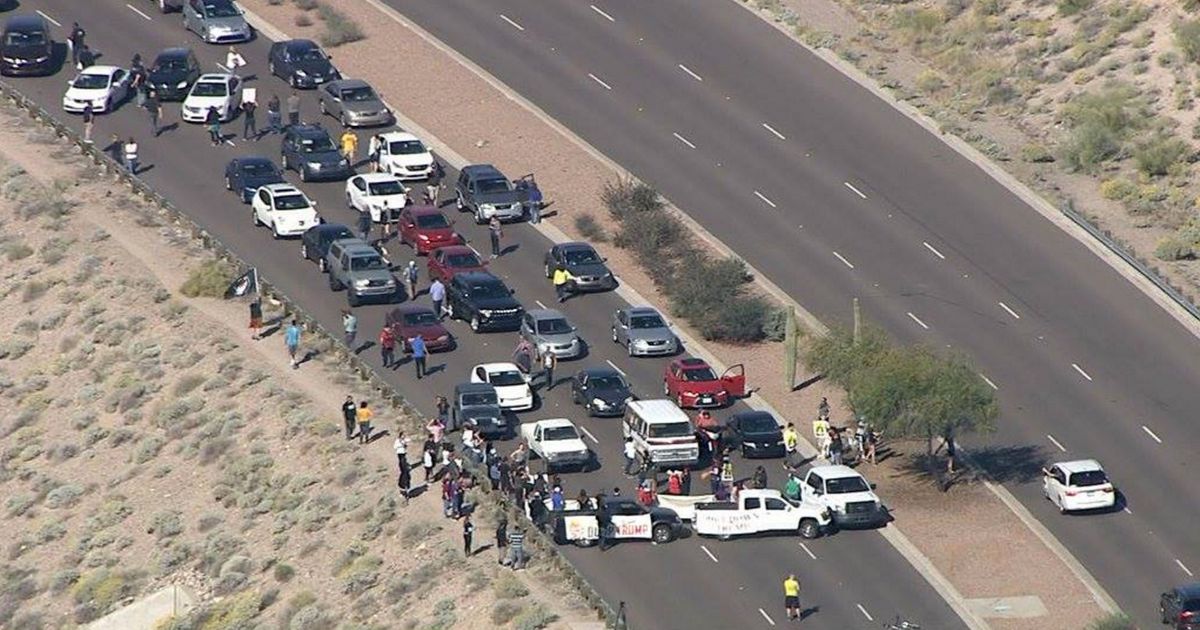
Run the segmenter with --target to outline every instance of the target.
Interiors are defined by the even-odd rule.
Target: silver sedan
[[[648,306],[632,306],[615,311],[612,323],[612,342],[626,346],[629,356],[655,356],[676,354],[679,350],[680,342],[665,320],[657,310]]]
[[[343,79],[330,82],[319,90],[319,106],[322,113],[337,118],[344,127],[385,126],[393,123],[393,115],[370,85],[364,81],[356,79]]]

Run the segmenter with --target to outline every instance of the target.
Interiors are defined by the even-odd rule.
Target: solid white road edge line
[[[775,203],[765,196],[760,192],[756,190],[754,193],[758,198],[768,205],[773,208],[777,207]]]
[[[599,440],[589,431],[585,428],[587,427],[579,426],[580,430],[590,439],[595,443],[599,445]]]
[[[852,184],[847,181],[843,184],[861,198],[865,200],[867,196]]]
[[[610,360],[606,360],[606,363],[623,376],[625,376],[625,372],[614,363]]]
[[[695,145],[686,138],[678,133],[673,132],[673,136],[680,141],[692,149],[696,149],[696,145]]]
[[[818,560],[814,553],[807,547],[805,543],[801,542],[802,543],[798,543],[799,547],[802,548],[809,557],[814,560]]]
[[[773,620],[765,611],[765,610],[760,607],[758,610],[762,616],[771,626],[775,626],[777,624]]]
[[[41,10],[38,10],[35,12],[56,26],[62,27],[62,24]]]
[[[588,76],[594,81],[599,84],[607,90],[612,90],[611,86],[599,78],[595,75],[589,72]]]
[[[1156,441],[1157,443],[1162,444],[1163,442],[1152,430],[1145,425],[1142,426],[1143,431],[1147,433],[1150,437]]]
[[[997,304],[1012,316],[1016,319],[1020,319],[1020,315],[1019,315],[1012,309],[1003,302],[1001,301]]]
[[[929,243],[923,241],[923,246],[933,253],[938,257],[943,260],[947,259],[942,253]]]
[[[854,265],[851,263],[837,251],[833,251],[833,255],[839,259],[843,263],[851,269],[854,269]]]
[[[705,545],[700,545],[700,547],[705,554],[715,563],[719,563],[718,559],[708,549]]]
[[[1093,381],[1092,377],[1088,374],[1076,363],[1071,363],[1072,367],[1082,376],[1089,381]]]
[[[142,11],[128,3],[125,6],[143,18],[148,21],[153,21],[151,16],[148,15]]]
[[[694,72],[686,66],[682,64],[678,64],[678,67],[693,78],[698,81],[703,81],[703,78]]]
[[[860,604],[855,604],[860,611],[866,618],[869,621],[874,621],[873,617],[869,614],[867,610]]]
[[[1047,433],[1046,437],[1062,452],[1067,452],[1067,449],[1057,440],[1051,435]]]
[[[602,16],[611,22],[615,22],[615,20],[612,16],[593,4],[589,6],[593,11]]]
[[[924,329],[929,331],[929,326],[914,314],[911,312],[906,312],[907,316],[910,318]]]
[[[503,14],[498,14],[501,19],[520,31],[525,31],[525,28],[521,25]]]
[[[762,126],[781,140],[786,140],[786,137],[775,129],[772,126],[763,121]]]

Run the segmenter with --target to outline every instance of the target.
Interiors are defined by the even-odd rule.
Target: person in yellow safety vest
[[[798,449],[799,435],[793,424],[794,423],[788,422],[782,434],[785,448],[785,463],[791,463]]]
[[[567,286],[570,276],[563,265],[557,265],[553,274],[553,283],[557,298],[560,303],[564,302],[568,296],[568,290]]]
[[[349,130],[346,130],[340,138],[340,143],[343,155],[352,165],[354,164],[358,141],[357,136]]]
[[[812,426],[814,436],[817,442],[817,446],[820,452],[822,457],[828,457],[829,453],[829,424],[828,420],[819,417],[818,419],[814,420]]]

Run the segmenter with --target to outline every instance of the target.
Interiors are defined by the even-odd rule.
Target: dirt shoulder
[[[412,30],[406,21],[396,21],[367,1],[338,7],[362,26],[367,39],[337,48],[338,66],[349,75],[369,79],[400,111],[471,162],[492,162],[510,174],[535,172],[547,199],[559,200],[556,215],[543,221],[574,239],[583,239],[572,219],[583,213],[607,217],[599,196],[604,184],[617,176],[607,165],[564,134]],[[1028,596],[1039,598],[1047,613],[1024,619],[987,619],[993,628],[1079,628],[1103,612],[1068,568],[992,494],[981,485],[965,484],[944,493],[901,467],[909,452],[903,445],[895,445],[895,458],[865,473],[879,483],[884,498],[897,514],[897,527],[965,599]],[[799,427],[809,427],[809,413],[825,395],[841,410],[837,417],[850,418],[840,392],[820,382],[798,391],[789,391],[781,379],[760,376],[778,374],[783,361],[783,344],[765,344],[747,347],[708,343],[706,347],[726,364],[744,363],[759,396]],[[666,311],[660,293],[627,253],[608,244],[596,244],[626,285]],[[313,36],[319,27],[295,27],[296,10],[291,4],[273,5],[266,0],[243,0],[243,5],[291,36]],[[391,69],[397,67],[423,68],[423,90],[408,90]],[[850,29],[851,19],[844,12],[830,14]],[[810,377],[801,365],[800,379]]]
[[[499,570],[492,548],[465,559],[459,522],[442,518],[438,492],[426,492],[406,505],[396,491],[391,435],[363,447],[342,437],[339,407],[346,395],[369,401],[375,393],[343,368],[315,361],[291,371],[279,334],[257,342],[249,338],[245,303],[186,298],[176,290],[207,253],[154,209],[84,160],[78,153],[5,103],[0,104],[0,251],[0,319],[12,328],[0,336],[0,491],[7,553],[0,574],[0,626],[16,629],[75,627],[170,583],[188,586],[211,613],[203,625],[192,620],[171,627],[215,630],[248,626],[291,628],[423,628],[566,627],[595,618],[546,563],[534,563],[524,574]],[[393,432],[407,420],[394,410],[376,407],[377,427]],[[475,547],[490,545],[493,525],[484,509],[476,518]]]

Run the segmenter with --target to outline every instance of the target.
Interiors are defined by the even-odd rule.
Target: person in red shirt
[[[386,325],[380,331],[379,341],[383,365],[384,368],[392,367],[395,363],[395,351],[396,339],[391,327]]]

